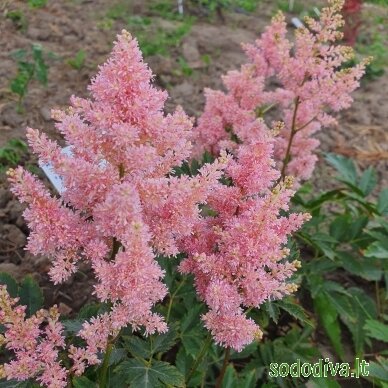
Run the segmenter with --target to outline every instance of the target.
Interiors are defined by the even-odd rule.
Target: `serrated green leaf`
[[[269,301],[265,303],[265,307],[271,319],[276,323],[278,322],[279,317],[280,313],[280,309],[279,308],[275,303]]]
[[[318,315],[319,319],[329,338],[334,349],[341,359],[344,359],[344,350],[341,339],[341,331],[338,319],[338,313],[335,307],[331,304],[329,302],[324,292],[314,297],[314,309]]]
[[[368,167],[363,173],[360,179],[359,186],[359,187],[364,194],[366,196],[370,194],[373,190],[375,187],[377,183],[377,175],[375,169],[371,167]]]
[[[111,353],[109,360],[109,366],[111,366],[117,364],[121,361],[127,356],[127,352],[126,349],[122,348],[114,348]]]
[[[328,292],[327,296],[331,303],[336,309],[340,316],[341,320],[345,323],[352,335],[354,346],[355,346],[356,354],[360,354],[363,352],[365,339],[365,332],[364,327],[366,320],[375,318],[377,314],[376,307],[374,301],[363,292],[365,291],[353,287],[348,289],[349,295],[332,292]]]
[[[375,241],[367,247],[368,248],[364,251],[364,255],[367,257],[372,257],[380,259],[388,259],[388,242],[386,243],[385,243],[381,241]]]
[[[181,333],[180,337],[184,348],[187,354],[188,354],[194,357],[197,355],[201,348],[205,337],[202,329],[194,329],[187,332]]]
[[[1,272],[0,275],[0,284],[8,286],[7,287],[7,291],[9,295],[13,298],[16,298],[18,295],[19,288],[17,283],[15,279],[12,276],[5,272]]]
[[[277,303],[280,308],[284,310],[292,316],[298,320],[314,328],[314,324],[309,320],[306,312],[303,307],[298,304],[290,298],[285,298],[287,299],[279,300]]]
[[[201,312],[203,309],[203,305],[199,304],[196,304],[188,311],[182,319],[180,327],[182,332],[185,332],[190,330],[199,325],[200,321],[200,316]]]
[[[242,388],[254,388],[256,385],[257,376],[256,375],[256,370],[254,369],[245,374],[245,376],[240,385],[240,382],[239,385]]]
[[[338,242],[337,240],[331,236],[327,234],[318,232],[311,236],[311,240],[315,246],[316,247],[326,256],[330,259],[334,260],[336,253],[334,249],[335,245],[339,243]]]
[[[27,316],[31,316],[43,306],[43,294],[38,284],[31,275],[27,275],[23,280],[20,285],[19,292],[20,302],[19,300],[20,305],[26,305],[27,307],[26,312]]]
[[[330,235],[338,241],[339,241],[343,242],[348,240],[349,231],[349,227],[351,223],[351,216],[347,214],[337,216],[334,220],[330,225]]]
[[[258,347],[258,345],[256,341],[253,342],[245,347],[241,352],[232,351],[230,358],[232,360],[236,360],[248,358],[252,356],[252,354],[257,353]]]
[[[100,304],[96,303],[89,303],[91,304],[87,304],[81,308],[78,314],[78,318],[85,320],[87,320],[98,315],[99,310],[101,306]]]
[[[171,349],[175,344],[177,342],[177,338],[178,334],[177,329],[175,325],[170,325],[170,326],[167,332],[163,334],[156,335],[153,339],[153,345],[152,350],[153,354],[161,352],[164,353]]]
[[[388,325],[376,320],[374,320],[368,319],[370,320],[366,320],[366,323],[364,327],[366,331],[368,336],[375,339],[385,342],[388,342]]]
[[[151,356],[151,352],[150,345],[148,342],[141,338],[135,335],[130,335],[132,336],[123,336],[123,338],[125,342],[126,347],[133,356],[135,356],[143,358],[148,358]]]
[[[237,375],[233,365],[228,365],[227,367],[223,378],[221,387],[224,388],[233,388],[237,387]]]
[[[163,382],[163,384],[175,387],[184,387],[184,377],[175,366],[163,361],[155,361],[150,365],[147,363],[137,359],[132,359],[122,362],[115,370],[115,372],[125,375],[126,381],[133,388],[148,388],[159,387]]]
[[[67,334],[78,333],[81,329],[84,322],[84,320],[77,319],[75,320],[68,320],[62,321],[62,323],[65,329],[65,331]]]
[[[341,266],[350,273],[354,274],[367,280],[374,281],[381,279],[383,271],[377,264],[376,260],[370,259],[372,258],[367,258],[346,252],[337,251],[337,257]]]
[[[355,185],[357,176],[356,169],[354,162],[350,159],[340,155],[336,155],[332,153],[326,154],[326,159],[340,174],[340,175],[345,181]]]
[[[368,365],[367,369],[369,373],[368,377],[371,377],[379,379],[379,380],[388,381],[388,367],[387,362],[388,364],[388,359],[379,358],[379,363],[373,361],[369,362],[369,367]]]
[[[378,212],[382,215],[388,214],[388,188],[384,188],[380,193],[378,199],[377,208]]]

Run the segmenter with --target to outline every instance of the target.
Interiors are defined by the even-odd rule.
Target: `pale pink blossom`
[[[65,368],[63,367],[59,358],[59,351],[63,349],[65,345],[63,334],[63,325],[58,321],[59,315],[56,306],[52,307],[49,311],[44,310],[40,310],[35,314],[30,317],[26,316],[25,306],[17,306],[18,299],[10,297],[5,286],[0,286],[0,323],[6,328],[4,336],[1,336],[1,343],[5,345],[5,348],[13,352],[14,358],[9,363],[5,363],[2,367],[2,377],[19,380],[35,379],[48,388],[62,388],[67,386],[67,380],[68,374]]]
[[[206,99],[205,111],[199,118],[196,133],[195,155],[199,156],[206,150],[216,155],[221,149],[235,150],[241,143],[256,142],[261,136],[261,132],[268,132],[271,126],[261,118],[266,118],[266,111],[272,110],[271,116],[285,123],[274,141],[274,155],[283,177],[290,174],[296,178],[296,182],[310,178],[317,160],[315,153],[320,141],[313,137],[315,133],[325,126],[337,124],[332,113],[349,107],[352,101],[350,93],[358,87],[368,59],[353,67],[340,69],[353,55],[352,48],[335,44],[343,36],[338,29],[344,25],[340,12],[343,4],[343,0],[330,0],[328,7],[322,9],[320,19],[306,18],[307,27],[297,28],[293,41],[288,39],[285,17],[280,13],[274,17],[271,24],[253,44],[242,45],[250,62],[241,66],[240,71],[230,71],[223,77],[226,93],[207,89],[205,93]],[[291,141],[289,157],[283,170],[283,164]],[[252,125],[260,129],[252,131]]]

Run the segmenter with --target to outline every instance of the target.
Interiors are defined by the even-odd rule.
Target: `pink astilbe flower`
[[[216,342],[224,346],[240,351],[256,338],[261,338],[262,332],[252,319],[246,316],[245,308],[258,307],[265,301],[278,299],[295,291],[296,287],[293,283],[286,282],[300,265],[298,261],[290,262],[285,259],[290,252],[284,247],[290,234],[299,228],[309,215],[304,214],[280,214],[289,211],[289,202],[293,192],[290,188],[293,182],[288,178],[271,190],[280,174],[275,168],[273,158],[273,139],[268,133],[261,136],[260,141],[242,145],[235,151],[234,159],[229,160],[225,171],[230,185],[220,185],[213,190],[207,201],[207,205],[216,212],[215,216],[203,218],[195,226],[193,235],[182,240],[182,246],[189,256],[180,264],[180,271],[194,275],[197,292],[201,298],[209,306],[209,312],[202,316],[206,326],[211,332]]]
[[[8,173],[13,193],[28,206],[24,214],[31,231],[27,248],[33,253],[48,255],[54,260],[49,274],[55,283],[63,282],[77,270],[77,261],[84,260],[90,262],[96,277],[95,293],[99,300],[111,305],[110,311],[84,324],[79,336],[86,342],[84,347],[70,349],[70,357],[74,360],[73,373],[82,374],[86,367],[101,362],[96,353],[104,351],[109,340],[115,337],[120,329],[129,325],[135,330],[144,328],[146,334],[167,331],[167,326],[162,317],[152,311],[153,307],[166,296],[167,289],[162,280],[164,273],[155,259],[156,255],[174,255],[178,253],[178,242],[191,234],[193,227],[201,218],[199,205],[204,203],[221,176],[228,159],[224,157],[210,165],[204,165],[196,177],[174,176],[174,167],[181,165],[191,154],[192,121],[179,107],[174,114],[164,115],[163,109],[167,93],[152,86],[152,72],[144,62],[136,40],[124,30],[115,44],[110,58],[101,68],[89,87],[91,99],[71,98],[72,106],[65,111],[53,111],[57,127],[71,148],[71,155],[65,154],[59,145],[37,130],[29,128],[27,134],[29,145],[42,162],[49,163],[63,181],[64,190],[59,198],[54,197],[31,174],[20,167]]]
[[[288,41],[285,17],[280,13],[275,16],[271,24],[254,44],[242,45],[250,62],[243,65],[239,71],[230,71],[223,77],[226,93],[207,89],[205,111],[199,119],[197,130],[195,154],[199,155],[206,150],[216,155],[221,149],[233,150],[241,143],[254,142],[260,133],[269,129],[263,118],[268,110],[273,110],[278,119],[284,123],[275,142],[275,157],[283,178],[287,175],[293,175],[297,180],[304,180],[310,177],[317,159],[313,152],[318,146],[320,142],[312,136],[323,127],[337,123],[329,112],[337,112],[350,106],[352,100],[350,93],[357,88],[368,60],[366,60],[352,68],[341,69],[342,65],[354,56],[351,48],[335,44],[343,35],[337,30],[344,25],[340,12],[343,4],[343,0],[330,0],[328,7],[323,9],[319,20],[306,18],[307,27],[297,28],[294,41]]]
[[[61,364],[59,357],[59,351],[63,349],[65,345],[63,334],[63,328],[62,324],[58,322],[59,314],[56,306],[52,307],[49,311],[41,310],[27,319],[26,314],[26,307],[17,305],[18,298],[11,298],[8,293],[6,287],[2,285],[0,288],[0,324],[4,325],[6,329],[5,334],[0,337],[1,344],[14,353],[14,359],[8,363],[1,366],[0,375],[9,379],[26,380],[31,378],[35,379],[45,386],[51,388],[62,388],[67,386],[67,371]]]

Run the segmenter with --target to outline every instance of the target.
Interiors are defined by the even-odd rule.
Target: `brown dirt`
[[[49,114],[51,108],[67,106],[70,95],[85,96],[88,80],[96,73],[97,65],[106,59],[116,34],[127,25],[123,20],[114,21],[109,28],[102,28],[106,12],[113,3],[102,0],[80,0],[48,1],[48,5],[39,9],[30,9],[23,0],[2,1],[0,21],[0,148],[11,138],[24,138],[26,125],[41,129],[62,142],[55,130]],[[170,96],[166,110],[171,110],[180,103],[189,115],[197,116],[204,104],[203,87],[221,88],[220,75],[244,62],[239,42],[252,42],[267,24],[274,9],[274,2],[267,0],[261,2],[255,14],[227,13],[224,24],[217,20],[198,20],[178,47],[171,48],[169,56],[157,55],[145,58],[157,76],[156,82],[169,90]],[[377,167],[382,178],[386,181],[388,142],[388,113],[386,97],[388,78],[388,70],[383,76],[372,82],[367,82],[354,94],[355,102],[352,108],[341,114],[339,128],[322,132],[323,150],[350,155],[365,164],[372,164]],[[33,273],[44,288],[48,304],[61,303],[62,312],[77,310],[90,295],[92,288],[92,279],[87,267],[63,285],[54,287],[49,281],[46,273],[50,263],[45,257],[33,257],[22,249],[29,232],[21,215],[23,207],[11,196],[4,176],[0,176],[0,271],[8,271],[19,279],[28,273]],[[53,53],[47,61],[49,66],[48,85],[44,87],[34,80],[31,84],[24,105],[26,111],[22,114],[17,113],[15,98],[9,91],[9,81],[16,73],[15,61],[9,56],[13,51],[30,47],[32,43],[40,43],[46,52]],[[18,29],[12,21],[4,17],[7,11],[21,9],[27,17],[28,25],[25,30]],[[86,51],[86,65],[80,70],[73,69],[66,61],[82,49]],[[133,15],[147,15],[148,1],[130,1],[129,12]],[[164,20],[158,17],[151,17],[151,27],[173,28],[176,22]],[[184,76],[179,65],[179,57],[184,57],[193,72],[191,76]],[[377,8],[369,12],[379,15],[382,11]],[[320,167],[320,178],[328,170]],[[203,60],[208,55],[208,61]]]

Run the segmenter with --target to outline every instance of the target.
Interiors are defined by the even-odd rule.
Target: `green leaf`
[[[86,54],[84,50],[79,50],[75,56],[74,58],[68,59],[67,63],[72,67],[75,69],[80,70],[83,66],[85,62]]]
[[[256,385],[257,376],[256,375],[256,371],[255,369],[248,372],[245,377],[241,383],[241,386],[239,382],[239,386],[242,388],[254,388]]]
[[[347,214],[337,216],[334,220],[330,225],[330,235],[338,241],[339,241],[343,242],[348,240],[349,231],[349,227],[351,223],[351,216]]]
[[[74,388],[90,388],[97,387],[97,383],[96,383],[92,381],[86,377],[84,376],[80,376],[82,377],[74,377],[72,380],[72,381]]]
[[[154,354],[160,352],[164,353],[171,349],[175,344],[177,342],[177,338],[178,334],[177,329],[175,325],[170,325],[169,329],[166,333],[157,335],[153,338],[153,348],[152,350]]]
[[[83,320],[87,320],[98,315],[99,310],[101,307],[101,305],[97,303],[89,303],[91,304],[87,304],[81,308],[78,314],[78,318],[82,319]]]
[[[265,307],[271,319],[276,323],[278,322],[280,311],[279,307],[274,302],[268,301],[265,303]]]
[[[0,284],[8,286],[7,287],[7,291],[12,298],[16,298],[18,295],[18,289],[19,289],[18,285],[16,281],[12,276],[5,272],[1,272],[0,275]]]
[[[131,388],[143,388],[160,387],[161,383],[175,387],[184,387],[184,377],[175,366],[163,361],[155,361],[150,364],[141,360],[134,359],[122,362],[114,371],[126,376],[126,383],[130,384]]]
[[[235,388],[237,385],[237,375],[233,365],[228,365],[228,366],[226,369],[225,374],[222,381],[222,388]]]
[[[35,8],[39,8],[45,6],[47,4],[47,0],[28,0],[28,3],[30,7]]]
[[[358,276],[370,281],[377,281],[381,279],[383,273],[382,269],[378,267],[379,262],[370,258],[365,258],[356,254],[358,253],[352,254],[348,252],[337,251],[337,257],[341,266],[350,273]]]
[[[356,178],[357,176],[355,164],[352,160],[340,155],[332,154],[334,153],[330,153],[326,155],[326,159],[340,174],[341,178],[350,183],[354,185],[356,184]]]
[[[377,209],[381,215],[383,215],[388,214],[388,188],[384,188],[380,193],[378,198]]]
[[[148,342],[141,338],[135,335],[130,335],[132,336],[123,336],[123,338],[125,342],[126,347],[133,356],[136,356],[142,358],[149,358],[151,355],[150,345]]]
[[[279,300],[278,303],[277,303],[279,307],[287,312],[296,319],[310,326],[314,327],[314,325],[311,320],[309,320],[306,312],[305,309],[290,298],[286,298],[282,300]]]
[[[67,334],[79,333],[78,332],[82,329],[82,326],[84,322],[84,320],[77,319],[75,320],[68,320],[62,321],[62,323],[64,327]]]
[[[251,354],[257,353],[258,345],[256,341],[253,342],[245,347],[241,352],[233,351],[231,353],[230,359],[233,360],[244,359],[249,358],[253,355]]]
[[[369,372],[369,377],[373,377],[379,379],[379,380],[388,381],[388,359],[383,359],[382,357],[378,359],[379,363],[373,362],[374,361],[369,362],[369,367],[368,365],[367,369]]]
[[[375,187],[377,183],[377,175],[375,169],[371,167],[368,167],[364,172],[360,178],[359,187],[364,194],[366,196],[370,194],[373,190]]]
[[[201,312],[203,309],[203,305],[201,304],[197,304],[191,308],[185,315],[182,319],[180,327],[182,332],[185,332],[190,330],[199,325],[199,321]]]
[[[0,380],[0,388],[32,388],[32,383],[28,381],[7,380]]]
[[[384,342],[388,342],[388,325],[376,320],[372,320],[368,319],[370,320],[366,320],[366,323],[364,327],[367,333],[366,334],[370,337]]]
[[[327,292],[327,296],[330,302],[336,309],[339,314],[341,319],[348,328],[352,335],[353,340],[357,356],[363,352],[365,339],[365,332],[364,327],[366,320],[375,318],[377,315],[376,307],[374,302],[371,298],[367,296],[363,290],[354,287],[348,289],[350,296],[342,293],[342,294],[334,292]]]
[[[126,349],[122,348],[114,348],[111,353],[109,361],[109,363],[110,367],[112,365],[117,364],[124,359],[127,355],[127,353]]]
[[[388,242],[376,241],[375,241],[367,247],[367,248],[364,252],[365,257],[371,257],[381,259],[388,259]]]
[[[196,357],[202,346],[205,336],[204,338],[203,330],[199,329],[194,329],[187,332],[181,333],[181,340],[186,353],[194,357]]]
[[[319,378],[313,378],[309,380],[309,382],[308,386],[312,388],[341,388],[341,385],[337,382],[326,377],[323,377]]]
[[[344,350],[341,339],[341,331],[338,319],[338,313],[335,307],[331,304],[329,302],[325,294],[326,293],[321,293],[314,298],[314,308],[318,315],[323,327],[325,330],[329,338],[334,349],[341,359],[344,359]]]
[[[42,46],[39,44],[33,44],[32,49],[33,57],[35,64],[35,76],[38,81],[44,85],[47,85],[47,74],[48,68],[44,61],[43,56]]]
[[[27,307],[26,312],[27,316],[31,316],[43,306],[43,295],[41,290],[38,284],[31,275],[25,277],[20,285],[20,289],[19,293],[20,301],[19,300],[20,305],[26,305]]]
[[[327,234],[318,232],[313,235],[311,235],[311,240],[316,247],[331,260],[334,260],[336,253],[334,249],[333,249],[336,244],[338,244],[337,240],[331,236]]]

